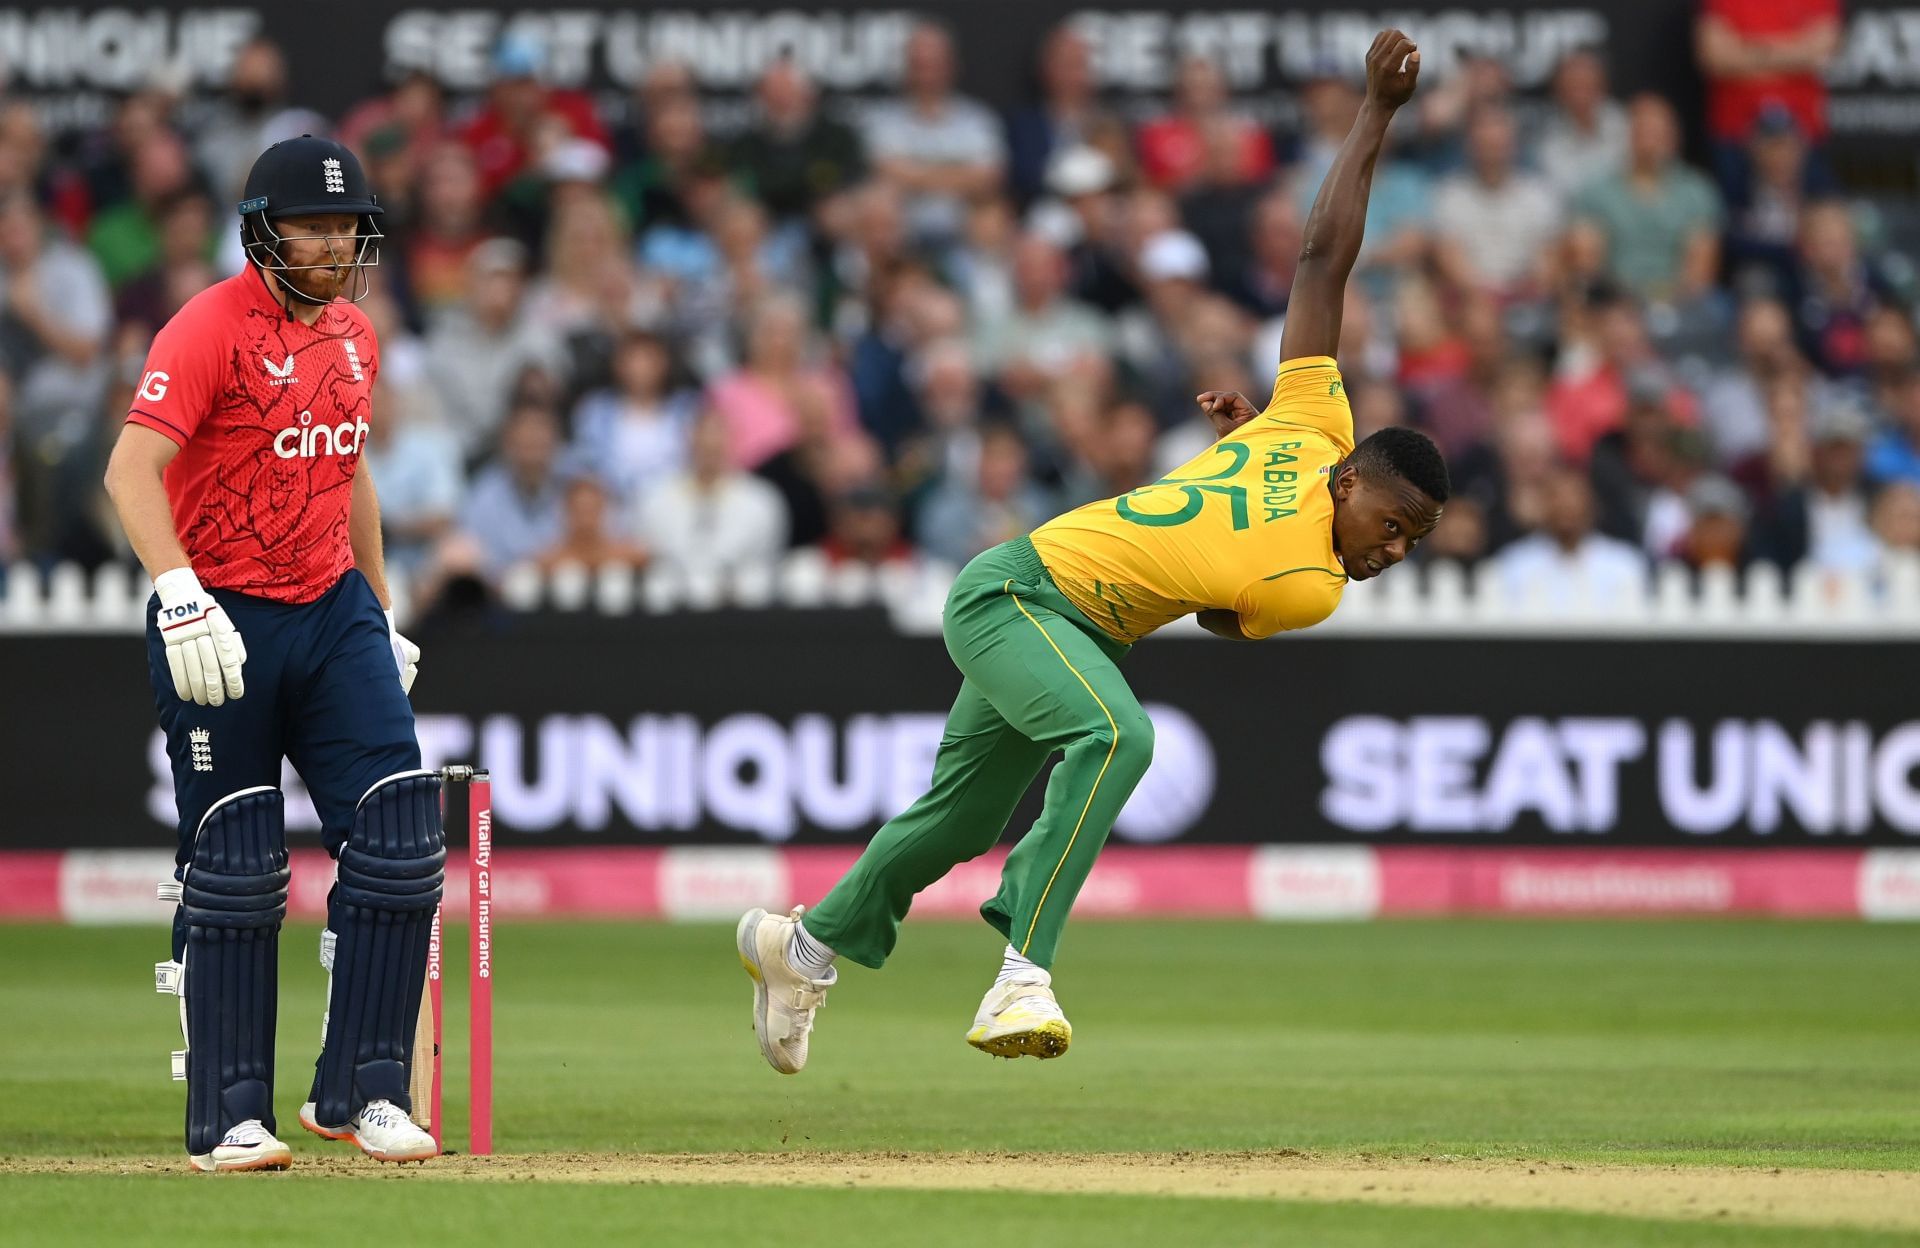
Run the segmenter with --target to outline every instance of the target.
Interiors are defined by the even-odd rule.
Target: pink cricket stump
[[[442,908],[437,906],[434,913],[430,934],[428,970],[429,1007],[431,1011],[431,1030],[432,1048],[429,1101],[430,1132],[437,1147],[443,1147],[442,1076],[441,1054],[443,1042]]]
[[[469,785],[469,828],[470,1032],[470,1153],[477,1155],[492,1154],[492,1017],[492,949],[491,945],[493,841],[489,772],[475,769]]]

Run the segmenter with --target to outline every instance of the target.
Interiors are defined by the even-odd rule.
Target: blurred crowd
[[[383,344],[368,459],[382,502],[390,567],[421,597],[493,583],[517,564],[748,566],[812,545],[833,561],[963,560],[1063,509],[1152,482],[1212,441],[1194,394],[1239,389],[1261,403],[1271,383],[1306,211],[1362,100],[1354,65],[1321,63],[1297,89],[1298,126],[1265,127],[1237,104],[1214,62],[1188,59],[1165,101],[1112,101],[1096,91],[1088,44],[1063,25],[1037,51],[1035,98],[1008,115],[967,96],[950,34],[931,22],[910,35],[897,98],[828,101],[794,64],[772,64],[723,133],[685,66],[657,64],[618,111],[539,80],[540,47],[502,43],[483,97],[455,101],[418,76],[334,119],[299,110],[287,97],[287,50],[261,40],[242,49],[211,122],[184,133],[163,89],[128,96],[107,128],[53,143],[26,99],[0,101],[0,562],[127,559],[98,483],[155,330],[195,293],[241,265],[234,207],[252,157],[281,136],[331,132],[358,151],[388,212],[368,310]],[[1893,550],[1920,550],[1920,364],[1913,271],[1831,179],[1820,74],[1839,37],[1835,4],[1705,0],[1695,34],[1709,113],[1690,162],[1675,108],[1657,94],[1620,98],[1598,52],[1566,55],[1543,98],[1518,98],[1502,63],[1476,59],[1430,81],[1389,135],[1340,347],[1358,435],[1398,422],[1426,429],[1447,453],[1457,492],[1419,558],[1493,562],[1512,593],[1557,595],[1642,581],[1656,561],[1872,570]]]

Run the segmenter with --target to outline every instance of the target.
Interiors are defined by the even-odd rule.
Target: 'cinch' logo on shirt
[[[364,420],[329,425],[325,423],[314,424],[311,410],[302,410],[298,424],[281,430],[273,441],[274,452],[280,459],[314,458],[324,455],[344,455],[357,453],[370,427]]]

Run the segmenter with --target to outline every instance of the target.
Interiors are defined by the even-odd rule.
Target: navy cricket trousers
[[[362,796],[381,779],[422,765],[412,710],[400,684],[384,613],[364,576],[351,569],[316,601],[288,604],[221,590],[210,591],[227,613],[245,645],[244,696],[216,708],[177,697],[157,627],[158,596],[148,603],[147,628],[150,678],[172,768],[179,818],[177,864],[187,864],[200,819],[216,800],[244,788],[280,784],[282,756],[291,761],[313,798],[327,851],[337,857]]]

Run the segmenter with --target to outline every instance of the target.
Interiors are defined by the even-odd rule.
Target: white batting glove
[[[404,694],[409,693],[417,676],[418,664],[421,652],[418,646],[398,632],[392,610],[385,612],[389,627],[390,641]]]
[[[243,641],[224,610],[201,585],[190,566],[163,572],[153,583],[160,602],[157,621],[176,693],[181,699],[216,707],[244,695],[242,669],[247,657]]]

